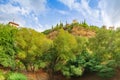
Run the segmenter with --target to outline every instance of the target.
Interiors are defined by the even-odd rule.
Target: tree
[[[74,55],[73,50],[77,47],[77,43],[75,37],[67,32],[67,31],[62,30],[64,29],[60,29],[58,34],[56,38],[55,38],[53,42],[53,46],[48,52],[46,55],[48,55],[47,58],[48,62],[49,60],[48,70],[51,70],[48,72],[52,75],[50,75],[50,79],[55,80],[53,78],[54,72],[59,71],[61,71],[63,67],[64,67],[68,60],[69,62],[70,59],[74,59],[75,57],[75,53]]]
[[[113,52],[112,56],[114,57],[116,65],[118,68],[120,65],[120,59],[119,61],[120,57],[120,38],[119,40],[120,34],[120,29],[117,29],[113,37],[114,39],[113,46],[113,50],[112,48]]]
[[[35,71],[33,70],[37,69],[41,67],[41,61],[40,57],[49,49],[52,43],[52,41],[46,38],[47,37],[43,34],[35,31],[31,29],[23,28],[21,28],[16,35],[16,43],[18,47],[19,51],[18,55],[17,55],[21,62],[25,65],[26,69],[32,71],[30,70]]]
[[[62,74],[68,77],[73,77],[71,76],[77,77],[82,76],[86,68],[86,63],[88,62],[90,55],[86,50],[83,50],[83,51],[76,55],[75,58],[76,59],[72,59],[68,61],[67,61],[66,65],[62,68]]]
[[[79,36],[76,36],[77,46],[75,50],[76,54],[77,52],[78,54],[87,49],[87,45],[89,42],[88,43],[88,38]]]
[[[115,67],[116,67],[115,63],[115,59],[113,58],[115,47],[114,43],[115,39],[113,36],[114,36],[115,32],[113,31],[102,29],[98,30],[98,31],[95,37],[89,39],[89,48],[93,55],[93,59],[96,59],[91,61],[95,63],[94,64],[90,62],[90,63],[87,64],[90,68],[91,71],[93,71],[97,72],[100,76],[105,77],[112,77],[114,75]]]
[[[0,25],[0,64],[5,67],[9,67],[14,70],[16,65],[15,64],[15,55],[17,54],[15,42],[15,34],[17,30],[16,28],[12,27],[9,25]]]
[[[58,36],[57,37],[54,41],[54,46],[57,52],[56,54],[57,56],[57,60],[60,62],[57,62],[56,66],[60,66],[58,67],[56,67],[59,71],[60,67],[61,66],[65,64],[69,59],[74,58],[73,48],[74,50],[77,46],[77,43],[75,37],[67,32],[61,29],[59,32]]]
[[[97,32],[95,37],[89,39],[89,44],[90,42],[89,47],[89,48],[95,55],[96,53],[96,57],[97,55],[99,59],[105,61],[103,60],[107,60],[112,59],[112,54],[114,46],[113,45],[114,39],[113,34],[114,36],[114,32],[112,31],[107,30],[103,29],[99,29],[101,30],[97,30],[99,31]]]
[[[85,20],[81,23],[83,24],[79,24],[82,26],[86,28],[88,28],[89,27],[87,23],[86,24],[86,20]]]

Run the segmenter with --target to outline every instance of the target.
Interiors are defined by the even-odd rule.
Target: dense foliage
[[[120,67],[120,39],[119,40],[120,35],[120,31],[119,29],[115,30],[108,30],[104,28],[99,28],[95,26],[89,26],[85,21],[82,23],[73,23],[70,25],[65,25],[65,27],[62,23],[55,25],[57,26],[53,28],[42,33],[36,31],[32,29],[24,28],[15,28],[11,26],[7,25],[0,25],[0,66],[9,68],[12,70],[19,70],[36,71],[40,69],[43,69],[47,71],[53,75],[56,73],[54,72],[59,72],[65,76],[68,77],[79,77],[88,72],[94,72],[98,74],[99,76],[104,77],[111,77],[114,75],[116,67]],[[72,35],[71,32],[74,26],[77,27],[83,28],[87,30],[91,30],[95,32],[96,33],[95,35],[88,38],[88,37],[84,36]],[[57,34],[54,39],[50,39],[46,37],[53,31],[57,30]],[[16,73],[10,75],[8,80],[18,76],[20,76],[24,78],[21,80],[26,80],[24,76],[20,74]],[[4,80],[4,77],[2,73],[0,73],[0,78]],[[53,76],[51,76],[52,80],[53,80]],[[17,80],[16,77],[15,80]]]
[[[27,70],[33,70],[33,71],[41,67],[44,67],[43,63],[44,64],[46,63],[42,62],[41,57],[51,46],[52,42],[51,40],[46,38],[46,36],[41,33],[39,33],[31,29],[22,28],[18,30],[16,34],[16,45],[18,49],[18,54],[15,56],[18,58],[18,62],[21,62],[21,68],[22,66],[23,68],[22,64],[24,65]],[[19,68],[20,66],[20,65],[18,66]]]
[[[10,73],[7,79],[8,80],[27,80],[27,77],[24,75],[20,73]]]
[[[15,38],[16,29],[15,28],[8,25],[4,26],[6,25],[0,25],[0,64],[4,66],[5,67],[11,67],[11,69],[14,69],[16,65],[15,64],[15,55],[18,53],[16,51]]]

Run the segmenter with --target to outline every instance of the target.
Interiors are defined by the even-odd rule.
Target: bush
[[[7,79],[8,80],[27,80],[27,77],[24,75],[20,73],[10,73]]]
[[[112,76],[116,73],[115,72],[113,68],[106,68],[108,67],[101,69],[98,73],[99,76],[105,78],[109,78],[114,77]]]
[[[96,66],[96,70],[99,70],[97,71],[99,76],[104,78],[108,78],[113,77],[113,76],[115,73],[115,66],[114,68],[115,61],[114,60],[110,60],[105,64],[101,64]]]
[[[45,30],[43,33],[47,35],[52,31],[50,28],[49,30]]]
[[[4,75],[2,71],[0,71],[0,80],[5,80],[5,79]]]

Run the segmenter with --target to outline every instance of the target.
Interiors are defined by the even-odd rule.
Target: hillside
[[[94,37],[96,33],[97,29],[99,29],[99,27],[95,26],[90,26],[85,22],[81,23],[73,23],[64,25],[61,23],[56,25],[53,29],[53,26],[52,29],[46,30],[42,33],[46,34],[48,37],[48,38],[53,39],[57,36],[59,28],[60,29],[64,29],[64,30],[69,32],[71,34],[75,36],[80,36],[90,38],[90,37]]]
[[[15,80],[19,79],[26,80],[32,80],[30,79],[37,80],[80,80],[78,79],[87,80],[118,80],[119,76],[120,69],[120,53],[119,55],[120,49],[120,38],[119,40],[120,34],[120,29],[114,30],[108,30],[104,28],[100,28],[95,26],[86,25],[88,23],[84,22],[82,23],[74,23],[63,25],[62,23],[58,24],[50,29],[45,31],[41,33],[29,28],[16,28],[14,27],[9,25],[5,25],[1,24],[0,27],[0,79],[5,80],[5,79],[10,80]]]

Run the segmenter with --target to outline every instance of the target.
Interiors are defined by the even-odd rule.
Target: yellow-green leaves
[[[14,36],[17,30],[12,27],[8,25],[0,25],[0,64],[6,67],[11,67],[13,69],[15,66],[15,57],[16,51],[15,40],[15,36]]]
[[[27,64],[27,66],[31,65],[32,66],[30,67],[35,66],[33,65],[37,63],[38,65],[40,64],[36,62],[39,60],[40,60],[42,55],[51,47],[52,43],[53,42],[49,39],[47,39],[47,37],[43,34],[31,29],[24,28],[20,28],[17,33],[16,36],[16,43],[18,50],[18,55],[17,55],[19,59],[21,59],[24,64]]]
[[[61,59],[66,60],[71,59],[69,58],[74,57],[73,54],[75,54],[71,51],[76,48],[77,44],[76,40],[74,36],[68,33],[68,32],[61,29],[61,31],[60,29],[58,35],[54,41],[54,43],[55,47],[58,52],[57,54],[58,54]]]

